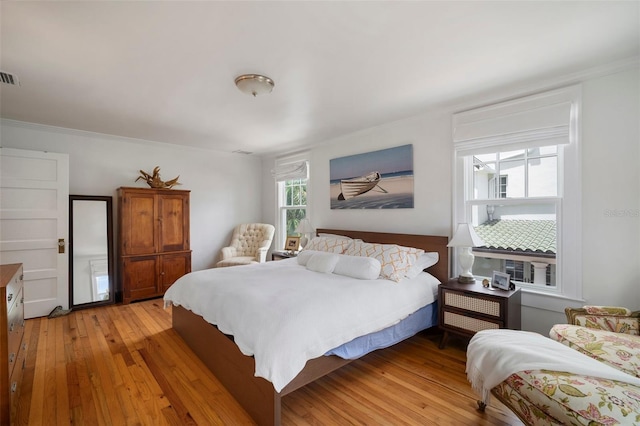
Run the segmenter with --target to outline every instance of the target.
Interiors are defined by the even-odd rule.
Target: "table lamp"
[[[310,239],[306,236],[309,234],[313,234],[315,231],[310,222],[308,218],[305,218],[300,221],[298,225],[295,229],[294,232],[301,234],[300,245],[303,249],[307,244]]]
[[[485,245],[485,244],[476,233],[471,225],[466,223],[460,223],[453,237],[447,245],[447,247],[456,247],[460,248],[458,256],[458,262],[462,270],[458,278],[458,282],[463,283],[474,283],[475,279],[471,272],[474,261],[474,256],[471,250],[471,247],[476,247]]]

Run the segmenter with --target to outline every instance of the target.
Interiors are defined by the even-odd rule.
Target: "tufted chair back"
[[[222,260],[216,264],[220,267],[243,265],[255,263],[262,263],[266,261],[266,255],[270,247],[275,232],[275,228],[272,224],[252,223],[247,224],[241,224],[235,227],[232,236],[229,246],[222,248]]]

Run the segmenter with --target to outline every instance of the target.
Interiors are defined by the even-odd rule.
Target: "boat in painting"
[[[381,178],[380,172],[375,171],[363,176],[349,179],[340,180],[341,190],[339,197],[338,195],[338,200],[347,200],[370,191],[377,186]],[[384,193],[388,192],[378,186]]]

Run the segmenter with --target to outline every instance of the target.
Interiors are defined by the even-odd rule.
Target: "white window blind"
[[[275,167],[271,172],[276,182],[283,182],[288,180],[301,179],[308,179],[308,170],[307,161],[296,161],[298,162],[280,164]]]
[[[513,150],[553,145],[562,145],[571,143],[575,133],[571,127],[578,110],[575,100],[579,91],[578,85],[570,87],[538,94],[454,114],[453,119],[453,140],[456,153],[460,156],[493,152],[497,150]]]

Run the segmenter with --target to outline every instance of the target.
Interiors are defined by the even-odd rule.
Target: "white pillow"
[[[335,274],[347,276],[358,279],[372,280],[376,279],[380,276],[381,266],[380,261],[374,258],[356,256],[340,255],[338,262],[335,266],[333,273]]]
[[[307,269],[312,271],[324,273],[329,273],[333,272],[335,267],[338,262],[339,258],[339,254],[329,253],[314,253],[308,260],[306,266]]]
[[[407,272],[405,275],[406,277],[411,279],[417,277],[425,269],[436,264],[439,259],[439,254],[436,252],[428,252],[420,255],[416,261]]]
[[[311,250],[327,252],[341,254],[345,252],[345,251],[352,242],[352,240],[350,239],[327,237],[315,237],[305,246],[305,250]]]
[[[388,244],[368,243],[358,240],[354,240],[344,253],[348,255],[355,256],[372,257],[377,259],[381,264],[381,276],[396,282],[401,281],[420,255],[425,252],[424,250],[413,248],[400,246],[393,244]]]
[[[323,252],[312,250],[303,250],[299,252],[297,256],[297,260],[298,264],[302,266],[306,266],[307,263],[311,256],[316,253],[323,253]]]

